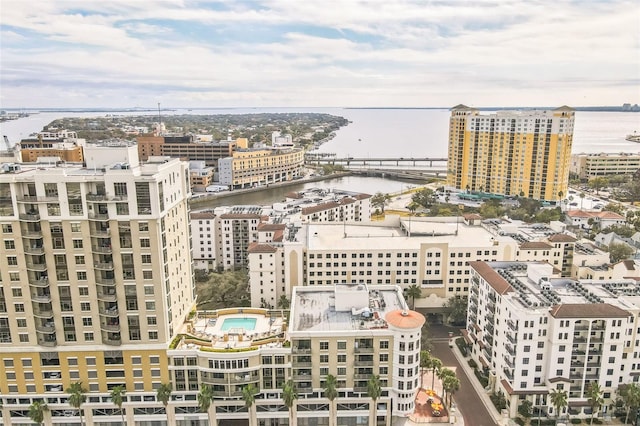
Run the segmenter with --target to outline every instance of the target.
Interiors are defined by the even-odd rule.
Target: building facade
[[[204,161],[207,166],[217,168],[219,159],[230,156],[236,148],[237,141],[224,141],[214,142],[206,141],[200,142],[195,139],[194,135],[162,135],[160,136],[141,136],[137,138],[138,150],[139,157],[141,161],[146,161],[149,157],[156,156],[166,156],[178,158],[188,161]]]
[[[288,181],[303,177],[304,155],[304,150],[300,148],[277,149],[261,148],[236,150],[229,156],[218,161],[219,180],[220,184],[229,186],[233,188],[244,188]]]
[[[635,279],[596,281],[561,278],[550,264],[531,262],[471,262],[472,282],[468,308],[468,321],[465,335],[472,348],[472,357],[489,377],[489,386],[493,392],[502,391],[507,398],[510,417],[516,416],[518,405],[525,399],[531,400],[534,407],[550,417],[570,415],[582,417],[591,416],[587,393],[591,383],[598,383],[602,389],[605,402],[598,415],[606,415],[616,396],[618,385],[640,381],[640,319],[640,286]],[[556,413],[549,395],[553,391],[567,391],[568,405],[561,413]]]
[[[460,105],[451,109],[448,155],[448,185],[461,190],[485,192],[510,196],[518,196],[550,201],[561,201],[567,193],[574,120],[574,110],[566,106],[548,111],[501,111],[489,114],[482,114],[476,109]]]
[[[588,154],[583,153],[571,155],[570,172],[577,174],[580,179],[590,179],[598,177],[624,174],[633,175],[640,169],[640,154],[624,153],[608,153]]]
[[[86,167],[57,165],[32,167],[23,164],[0,174],[0,221],[2,228],[0,251],[0,377],[0,392],[4,397],[2,414],[5,424],[28,424],[28,405],[37,398],[47,401],[53,423],[79,424],[78,412],[70,409],[65,389],[72,383],[80,381],[89,393],[84,409],[86,423],[98,425],[120,420],[105,403],[113,386],[126,386],[131,401],[154,400],[156,387],[169,381],[166,348],[194,307],[195,291],[192,274],[188,199],[190,195],[187,164],[164,157],[151,157],[146,163],[138,163],[136,147],[88,146]],[[154,420],[143,415],[140,420]]]

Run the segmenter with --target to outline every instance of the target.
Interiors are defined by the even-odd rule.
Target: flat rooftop
[[[365,330],[386,329],[387,325],[384,319],[388,312],[407,308],[401,289],[397,286],[387,285],[368,286],[364,284],[338,284],[334,286],[308,286],[295,288],[292,297],[289,332],[349,332]]]
[[[508,282],[515,291],[507,293],[502,296],[511,300],[514,305],[527,309],[547,309],[554,305],[571,304],[590,304],[607,303],[625,310],[638,309],[640,298],[640,285],[637,281],[628,279],[616,280],[575,280],[567,278],[552,278],[545,274],[545,270],[551,270],[550,265],[531,262],[487,262],[502,278]]]
[[[493,235],[480,226],[469,226],[463,223],[461,217],[459,223],[415,220],[408,220],[403,218],[400,222],[400,226],[378,225],[374,223],[358,224],[328,223],[310,224],[308,228],[308,250],[335,250],[337,246],[342,250],[370,250],[374,248],[397,250],[402,249],[419,249],[421,244],[436,243],[447,244],[452,247],[468,247],[489,246],[491,239],[507,243],[512,242],[511,238]]]

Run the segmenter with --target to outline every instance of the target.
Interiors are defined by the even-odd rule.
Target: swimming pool
[[[256,318],[228,318],[223,321],[221,327],[221,331],[227,331],[231,329],[243,329],[246,331],[253,331],[255,328],[257,320]]]

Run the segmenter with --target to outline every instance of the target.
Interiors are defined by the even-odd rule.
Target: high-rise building
[[[562,200],[567,194],[570,160],[574,122],[574,110],[565,106],[550,110],[501,111],[489,114],[482,114],[476,109],[461,105],[452,108],[450,120],[448,158],[448,184],[460,190],[475,191],[553,201]]]
[[[0,175],[0,356],[0,392],[4,397],[3,424],[20,424],[32,400],[43,399],[48,403],[53,423],[78,424],[77,412],[70,409],[65,391],[73,382],[81,382],[89,393],[84,409],[86,424],[102,424],[100,416],[109,416],[104,403],[115,386],[126,386],[129,402],[154,400],[157,386],[170,380],[167,362],[167,347],[194,308],[195,292],[192,272],[188,198],[190,194],[187,163],[165,157],[151,157],[144,163],[139,163],[135,146],[110,147],[90,145],[86,147],[87,166],[5,164]]]

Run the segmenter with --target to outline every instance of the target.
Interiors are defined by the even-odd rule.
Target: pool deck
[[[281,334],[283,331],[283,318],[278,316],[269,316],[264,314],[246,313],[230,313],[218,315],[215,319],[204,315],[206,314],[194,318],[192,332],[188,334],[201,340],[209,340],[211,345],[205,345],[216,349],[233,349],[246,348],[259,345],[253,342],[258,339],[264,339]],[[255,319],[255,326],[250,330],[240,327],[233,327],[225,331],[222,329],[224,322],[229,319]],[[181,344],[180,347],[190,349],[198,347],[198,343],[190,342]],[[268,343],[268,345],[280,346],[280,343]]]

